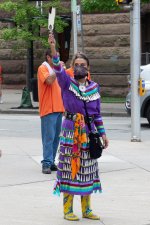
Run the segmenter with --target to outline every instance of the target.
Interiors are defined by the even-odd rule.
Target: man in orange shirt
[[[39,111],[41,119],[41,131],[43,150],[43,160],[41,161],[42,165],[42,172],[45,174],[50,174],[52,170],[53,171],[57,171],[57,167],[55,164],[55,159],[57,150],[59,143],[59,137],[61,129],[62,117],[64,110],[61,94],[61,90],[58,84],[55,73],[54,74],[50,49],[48,49],[45,55],[46,61],[42,63],[43,64],[39,66],[38,71],[38,87],[39,107]]]

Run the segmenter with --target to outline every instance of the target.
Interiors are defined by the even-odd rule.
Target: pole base
[[[137,137],[135,137],[135,136],[131,138],[131,142],[141,142],[141,139]]]

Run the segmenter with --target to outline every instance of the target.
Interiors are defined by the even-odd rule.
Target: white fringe
[[[88,102],[99,99],[100,97],[100,95],[97,91],[95,94],[87,96],[81,96],[70,84],[69,90],[73,92],[80,100],[84,100],[84,101]]]

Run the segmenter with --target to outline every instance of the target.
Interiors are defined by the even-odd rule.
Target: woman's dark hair
[[[77,52],[73,57],[71,63],[72,68],[73,67],[76,59],[80,58],[86,60],[88,67],[89,65],[89,60],[85,54],[81,52]]]
[[[45,59],[47,62],[47,56],[50,56],[52,59],[51,49],[47,49],[45,53]]]

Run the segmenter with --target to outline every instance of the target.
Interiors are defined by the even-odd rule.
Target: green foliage
[[[26,41],[27,44],[30,44],[30,41],[35,40],[40,40],[44,46],[47,42],[47,37],[42,36],[39,36],[39,27],[46,28],[47,30],[48,24],[48,11],[49,7],[55,7],[57,12],[66,12],[66,9],[63,8],[60,3],[60,0],[54,0],[49,3],[45,4],[43,4],[43,14],[41,15],[40,9],[36,7],[35,3],[37,2],[33,2],[26,0],[18,0],[15,2],[12,0],[6,0],[2,3],[0,3],[0,9],[7,12],[10,12],[12,16],[12,19],[15,25],[15,27],[11,28],[6,28],[2,30],[2,37],[6,40],[22,40]],[[63,32],[64,27],[68,24],[61,20],[60,16],[56,16],[55,23],[55,31],[58,33]]]
[[[64,28],[69,25],[64,21],[63,22],[59,16],[56,16],[55,21],[56,21],[55,25],[55,29],[57,33],[62,33]]]
[[[82,6],[84,12],[104,12],[117,11],[119,10],[119,6],[117,5],[116,0],[81,0]],[[141,0],[142,3],[150,3],[150,0]]]
[[[58,14],[64,12],[62,13],[66,13],[70,11],[71,10],[64,8],[66,7],[63,7],[60,0],[50,0],[49,3],[45,3],[43,7],[44,8],[46,9],[50,7],[54,7],[58,10],[57,11]]]
[[[150,3],[150,0],[142,0],[142,3]]]
[[[120,8],[117,5],[115,0],[81,0],[83,9],[86,12],[107,12],[115,10],[117,10]]]
[[[39,27],[42,27],[47,29],[48,25],[48,11],[49,7],[53,7],[52,6],[56,8],[57,14],[64,12],[64,13],[69,11],[70,10],[63,7],[62,8],[61,0],[51,0],[51,1],[47,3],[43,3],[43,14],[41,15],[40,9],[35,6],[36,1],[32,2],[27,0],[19,0],[15,1],[11,0],[5,0],[4,2],[0,3],[0,9],[11,13],[15,26],[14,28],[6,28],[2,30],[2,37],[6,40],[23,40],[27,42],[28,44],[32,40],[39,40],[45,45],[47,42],[47,37],[42,36],[41,38],[39,35]],[[115,11],[119,10],[119,5],[118,7],[115,0],[81,0],[82,7],[85,12],[104,12]],[[60,16],[56,16],[55,23],[55,31],[60,34],[67,25],[67,23],[61,20]],[[147,3],[150,2],[150,0],[142,0],[143,3]]]

